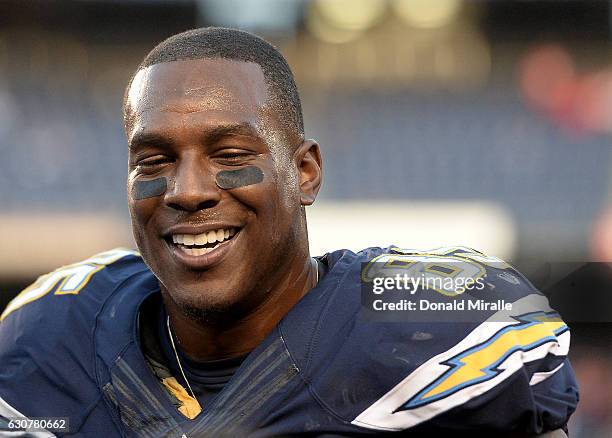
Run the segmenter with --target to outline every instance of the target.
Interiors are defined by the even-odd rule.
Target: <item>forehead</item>
[[[144,118],[152,122],[156,119],[155,114],[183,114],[214,113],[237,119],[254,118],[264,110],[267,99],[267,90],[264,74],[257,63],[219,59],[196,59],[159,63],[139,70],[135,76],[129,89],[126,104],[126,111],[128,132]]]

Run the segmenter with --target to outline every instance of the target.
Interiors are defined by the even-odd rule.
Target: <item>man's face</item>
[[[256,306],[277,280],[272,274],[289,261],[299,239],[301,226],[299,178],[293,151],[296,145],[289,145],[276,113],[269,105],[268,92],[261,68],[257,64],[229,60],[205,59],[160,63],[138,71],[129,90],[126,111],[126,129],[129,145],[128,199],[134,235],[141,254],[173,301],[182,309],[218,312]]]

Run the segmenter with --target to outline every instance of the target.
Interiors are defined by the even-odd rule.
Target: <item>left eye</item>
[[[165,157],[151,157],[153,158],[145,159],[143,160],[138,163],[138,166],[145,167],[149,167],[154,166],[168,162],[168,159]]]
[[[243,152],[225,152],[217,155],[213,157],[215,159],[219,161],[231,164],[234,163],[241,163],[249,158],[251,154]]]

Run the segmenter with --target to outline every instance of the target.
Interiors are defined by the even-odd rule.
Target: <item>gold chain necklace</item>
[[[167,329],[173,351],[180,371],[183,378],[186,383],[190,393],[192,397],[198,404],[201,410],[202,408],[198,400],[195,395],[183,369],[173,337],[172,332],[170,326],[170,319],[168,314],[167,319]],[[315,274],[315,283],[313,288],[317,286],[319,279],[318,264],[318,260],[314,258],[311,258],[311,265],[314,270]]]
[[[176,360],[180,371],[187,385],[189,390],[192,397],[196,402],[202,411],[202,408],[192,389],[190,384],[185,374],[179,358],[178,352],[176,348],[170,326],[169,314],[167,317],[167,328],[171,343],[172,348],[175,354]]]

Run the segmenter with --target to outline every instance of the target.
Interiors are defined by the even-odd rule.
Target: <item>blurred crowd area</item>
[[[575,267],[556,276],[570,279],[577,266],[612,260],[611,146],[612,122],[612,4],[607,1],[321,0],[180,0],[39,1],[5,0],[0,3],[0,283],[0,308],[24,285],[43,272],[113,246],[132,246],[125,190],[127,150],[123,132],[121,107],[125,84],[142,58],[155,44],[174,33],[199,26],[220,25],[252,30],[277,44],[293,68],[302,97],[307,135],[321,142],[325,163],[325,183],[320,199],[310,213],[312,242],[332,242],[336,245],[368,244],[367,235],[380,243],[410,247],[440,244],[468,244],[513,261],[538,285],[550,283],[551,265],[573,261]],[[582,403],[572,425],[573,437],[612,437],[611,323],[575,323],[574,362],[582,387]],[[600,264],[598,286],[607,292],[612,282]],[[578,297],[590,287],[583,281]],[[332,239],[343,234],[346,244]]]

